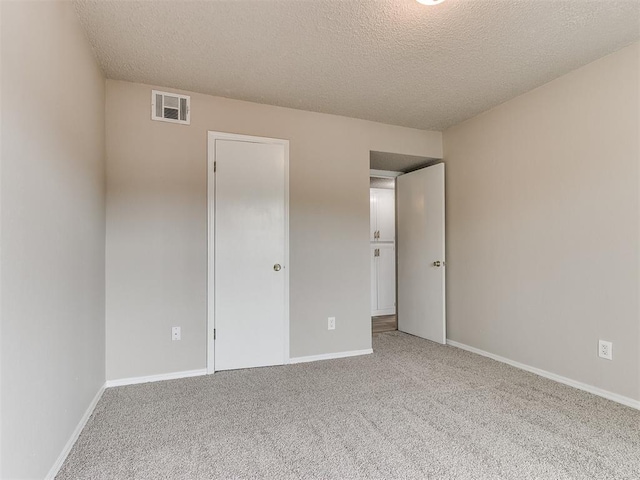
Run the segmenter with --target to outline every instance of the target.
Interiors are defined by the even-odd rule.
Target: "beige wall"
[[[640,159],[639,48],[638,43],[586,66],[443,133],[447,169],[448,299],[448,326],[450,339],[634,399],[640,399],[639,232],[639,165]],[[613,362],[597,358],[597,339],[613,341]]]
[[[295,357],[371,348],[368,231],[369,213],[369,150],[375,150],[433,157],[442,156],[441,134],[334,116],[192,94],[191,126],[150,121],[150,86],[108,80],[107,85],[107,166],[108,188],[107,227],[107,379],[114,379],[206,368],[207,182],[206,150],[208,130],[290,139],[290,278],[291,356]],[[182,326],[182,341],[171,342],[170,326]],[[336,331],[327,331],[327,316],[336,316]]]
[[[105,380],[104,287],[105,198],[104,177],[104,106],[105,84],[69,2],[3,2],[1,6],[1,87],[2,105],[1,188],[0,192],[1,218],[1,367],[1,479],[42,478],[47,474]]]

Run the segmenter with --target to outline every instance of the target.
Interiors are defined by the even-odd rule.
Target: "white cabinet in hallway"
[[[370,242],[395,242],[395,191],[391,189],[371,188],[370,191]]]
[[[371,266],[372,270],[371,277],[372,316],[396,314],[395,261],[395,245],[392,243],[379,244],[371,244]]]
[[[370,232],[371,274],[371,308],[372,316],[396,314],[396,298],[395,233],[395,193],[394,189],[370,188]]]

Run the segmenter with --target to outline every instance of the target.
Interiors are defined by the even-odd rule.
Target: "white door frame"
[[[287,140],[212,131],[208,131],[207,138],[208,164],[207,174],[208,180],[207,196],[208,214],[208,259],[207,282],[207,373],[212,374],[215,370],[215,344],[214,340],[215,318],[215,250],[214,246],[215,234],[215,140],[228,140],[255,143],[283,145],[284,149],[285,201],[284,200],[285,210],[284,214],[285,230],[284,261],[282,267],[284,274],[284,285],[285,289],[284,300],[284,354],[285,364],[289,363],[290,357],[290,349],[289,345],[290,335],[289,300],[289,152],[289,141]]]
[[[398,284],[398,280],[397,276],[398,272],[397,268],[398,262],[397,239],[394,235],[394,242],[393,242],[395,254],[395,262],[396,266],[395,275],[395,283],[394,287],[396,296],[396,300],[395,304],[394,313],[388,313],[377,310],[371,310],[371,317],[376,316],[389,315],[393,314],[397,315]],[[400,176],[405,174],[405,172],[393,171],[386,170],[370,169],[369,172],[369,177],[378,178],[395,179]],[[396,236],[397,234],[397,192],[394,185],[394,207],[396,220],[394,226]],[[375,244],[375,242],[370,242],[370,244]],[[368,191],[371,192],[371,186]],[[371,271],[371,276],[374,276]]]

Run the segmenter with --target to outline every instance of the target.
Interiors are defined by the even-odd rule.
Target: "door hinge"
[[[214,162],[214,174],[217,170],[217,162]]]
[[[216,330],[214,327],[213,332],[213,339],[216,340]]]

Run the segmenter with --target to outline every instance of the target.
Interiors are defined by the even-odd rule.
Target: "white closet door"
[[[215,143],[215,248],[215,371],[281,364],[285,363],[285,278],[283,273],[285,254],[285,152],[283,145],[217,139]]]
[[[378,189],[376,193],[377,197],[377,230],[379,231],[378,240],[380,242],[391,242],[395,241],[395,191],[388,189]]]
[[[395,283],[395,246],[392,244],[378,244],[377,269],[378,282],[377,283],[377,297],[378,301],[377,308],[378,315],[390,315],[395,313],[396,292]]]

